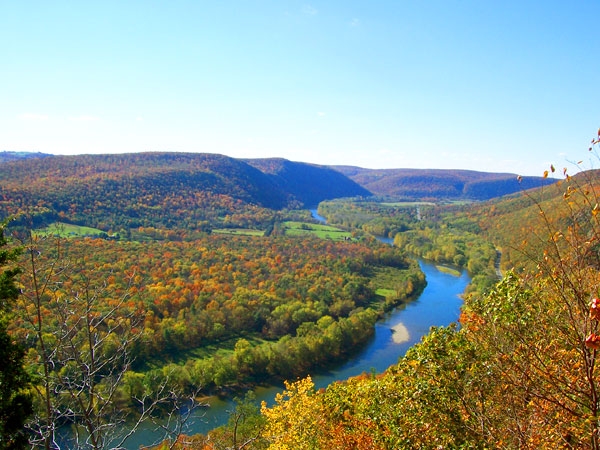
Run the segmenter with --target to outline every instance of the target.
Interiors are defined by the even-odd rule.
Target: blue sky
[[[551,164],[571,167],[569,162],[589,158],[587,149],[600,124],[600,71],[598,67],[600,1],[360,1],[32,1],[0,0],[0,150],[31,151],[64,154],[158,151],[211,152],[240,158],[277,157],[320,164],[354,165],[372,168],[454,168],[539,175]]]

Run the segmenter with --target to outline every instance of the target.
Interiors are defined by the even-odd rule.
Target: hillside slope
[[[600,170],[590,170],[573,176],[568,180],[555,181],[552,185],[526,191],[524,195],[516,195],[490,201],[474,206],[468,213],[470,220],[476,222],[482,233],[502,251],[502,270],[534,264],[536,259],[542,256],[538,253],[548,244],[548,236],[557,230],[567,229],[574,225],[586,229],[585,221],[590,221],[594,204],[599,201],[600,189]]]
[[[128,229],[143,226],[194,229],[210,229],[216,227],[255,227],[266,223],[274,210],[304,208],[317,205],[321,201],[335,198],[377,195],[409,199],[447,200],[464,199],[485,200],[550,182],[542,178],[526,177],[519,184],[514,175],[463,171],[398,169],[375,170],[344,166],[328,167],[276,158],[242,160],[216,154],[182,153],[143,153],[64,156],[30,155],[7,153],[10,158],[0,164],[0,212],[2,216],[25,214],[33,217],[35,225],[58,220],[96,227],[106,230]]]
[[[302,207],[335,196],[352,196],[369,193],[342,175],[330,169],[299,163],[280,162],[287,170],[277,174],[264,172],[241,160],[216,154],[172,153],[133,153],[131,154],[56,156],[43,158],[21,159],[0,164],[0,204],[3,215],[27,212],[44,221],[59,219],[108,229],[153,226],[196,228],[209,224],[221,224],[231,214],[245,214],[245,226],[261,220],[261,209],[276,210]]]
[[[331,168],[305,163],[294,162],[279,158],[271,158],[267,159],[251,159],[246,161],[269,176],[283,190],[290,193],[296,198],[306,205],[317,205],[319,201],[343,197],[366,196],[372,195],[369,191],[339,172]]]
[[[367,169],[349,166],[333,166],[333,168],[359,184],[375,195],[401,197],[407,199],[442,199],[455,200],[459,199],[486,200],[514,193],[526,189],[549,184],[553,181],[539,177],[522,177],[520,184],[517,180],[517,175],[505,173],[492,173],[462,170],[424,169]]]

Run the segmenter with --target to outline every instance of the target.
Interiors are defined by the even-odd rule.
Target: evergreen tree
[[[1,223],[0,228],[0,364],[0,449],[17,449],[26,448],[28,443],[27,436],[24,430],[24,422],[32,412],[32,400],[25,390],[29,383],[29,378],[23,366],[24,351],[22,347],[13,341],[7,330],[8,321],[11,308],[19,293],[14,281],[15,276],[20,272],[17,268],[6,267],[17,258],[19,251],[6,249],[7,242],[4,233],[6,223]]]

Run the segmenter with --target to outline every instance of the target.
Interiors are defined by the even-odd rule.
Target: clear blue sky
[[[176,1],[0,1],[0,150],[33,151],[61,154],[166,151],[222,153],[234,157],[278,157],[321,164],[355,165],[372,168],[456,168],[539,175],[552,163],[562,168],[569,161],[589,158],[587,147],[600,125],[600,0],[564,1],[426,1]]]

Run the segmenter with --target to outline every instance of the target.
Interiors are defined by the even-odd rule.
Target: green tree
[[[7,241],[4,234],[6,222],[0,224],[0,265],[3,269],[0,275],[0,449],[14,449],[27,448],[27,436],[24,429],[24,424],[27,418],[32,412],[32,401],[26,390],[29,384],[29,378],[23,366],[24,351],[21,346],[14,342],[7,330],[11,309],[18,296],[19,291],[13,279],[20,273],[16,267],[9,267],[17,258],[19,254],[19,249],[6,249]]]

